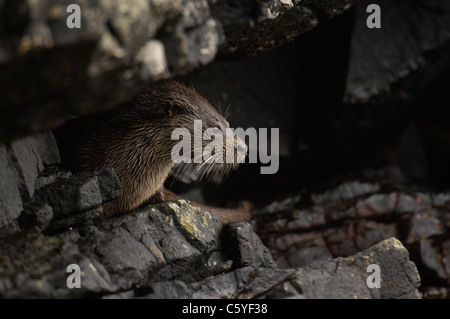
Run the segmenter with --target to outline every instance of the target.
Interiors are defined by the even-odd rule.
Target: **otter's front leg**
[[[225,223],[241,221],[250,221],[252,216],[252,212],[253,206],[249,201],[239,201],[237,208],[224,208],[211,206],[197,203],[193,201],[189,201],[193,205],[199,207],[203,209],[214,213],[218,216],[222,223]],[[162,187],[157,193],[153,195],[149,202],[150,203],[160,203],[166,201],[183,199],[180,196]]]

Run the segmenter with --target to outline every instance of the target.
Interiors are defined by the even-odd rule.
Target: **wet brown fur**
[[[101,114],[72,120],[55,132],[61,154],[62,164],[67,168],[75,172],[97,170],[108,167],[114,168],[122,185],[122,193],[118,199],[104,204],[102,218],[125,213],[145,203],[156,203],[180,197],[165,189],[163,184],[170,172],[174,164],[171,158],[171,149],[178,141],[171,141],[171,132],[178,127],[184,127],[193,130],[193,121],[197,119],[202,120],[204,130],[208,127],[217,127],[224,132],[229,123],[202,97],[192,89],[176,81],[167,81],[142,91],[132,100]],[[217,212],[223,221],[248,219],[248,213],[240,211],[216,208]],[[213,164],[209,170],[224,174],[238,165],[236,164]],[[213,207],[197,205],[214,211]],[[236,212],[236,218],[231,217]]]

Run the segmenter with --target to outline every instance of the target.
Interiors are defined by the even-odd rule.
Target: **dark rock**
[[[0,144],[0,229],[10,223],[18,217],[23,208],[20,191],[18,186],[20,181],[18,174],[14,167],[11,163],[8,154],[7,149],[4,145]]]
[[[415,194],[399,194],[397,201],[396,212],[399,213],[408,213],[415,212],[426,209],[430,209],[432,206],[430,194],[417,193]]]
[[[82,212],[96,207],[102,204],[102,199],[96,177],[94,175],[89,178],[87,177],[77,177],[69,179],[64,178],[44,187],[40,190],[40,194],[50,205],[53,209],[55,219],[60,219],[66,216]]]
[[[44,169],[38,148],[36,140],[33,136],[26,137],[16,140],[11,143],[11,157],[23,183],[21,189],[22,196],[23,200],[27,200],[34,195],[35,186],[35,182],[38,176]]]
[[[2,36],[0,43],[0,78],[5,85],[2,97],[2,116],[0,120],[0,137],[2,141],[55,128],[71,116],[96,112],[104,110],[128,99],[149,83],[172,76],[184,74],[214,61],[217,54],[243,53],[254,54],[279,46],[314,28],[318,23],[342,13],[352,5],[355,1],[317,3],[313,0],[306,3],[275,0],[258,2],[250,1],[242,2],[195,0],[146,1],[142,0],[120,4],[114,1],[89,2],[81,1],[81,28],[69,29],[65,23],[69,15],[66,11],[68,5],[55,0],[41,2],[25,1],[0,6],[0,29]]]
[[[445,280],[449,278],[448,277],[445,271],[444,267],[441,263],[441,258],[440,254],[433,245],[429,239],[421,239],[420,242],[420,254],[421,260],[426,269],[434,276]]]
[[[293,220],[287,221],[286,227],[289,231],[293,231],[301,229],[311,229],[309,228],[324,226],[326,223],[325,219],[325,215],[321,207],[314,206],[309,210],[298,210],[293,212],[292,215]]]
[[[36,190],[40,189],[44,186],[48,185],[62,178],[66,178],[67,179],[71,177],[72,173],[69,171],[64,171],[60,169],[56,166],[49,166],[51,167],[46,167],[43,172],[39,175],[36,181]]]
[[[104,203],[115,199],[120,196],[121,190],[121,185],[118,176],[112,168],[107,168],[96,172],[96,176],[102,201]]]
[[[376,2],[382,8],[381,16],[382,24],[381,28],[375,30],[367,28],[366,21],[368,16],[366,12],[367,6],[373,2],[368,0],[358,1],[356,8],[358,13],[351,44],[352,58],[350,62],[345,94],[347,99],[354,102],[363,102],[386,91],[390,91],[391,84],[429,63],[422,52],[429,51],[441,46],[449,40],[449,35],[445,30],[449,30],[450,24],[448,17],[449,7],[448,1],[435,1],[431,3],[425,0],[409,2],[384,0]],[[415,32],[411,32],[410,25],[421,25]],[[384,43],[378,46],[377,43]]]
[[[0,294],[3,298],[36,297],[55,297],[61,294],[62,288],[67,288],[60,286],[65,285],[66,280],[65,271],[67,266],[73,263],[77,263],[79,256],[77,247],[72,243],[66,240],[55,237],[44,236],[37,229],[31,228],[26,231],[15,234],[8,238],[0,239],[1,256]],[[14,246],[10,243],[14,240]]]
[[[351,299],[358,298],[419,298],[417,288],[420,284],[420,277],[413,263],[409,261],[407,251],[398,240],[391,238],[353,256],[324,261],[299,269],[286,281],[273,288],[268,294],[272,297],[279,298],[300,298],[347,298]],[[381,288],[369,288],[366,283],[368,276],[367,267],[370,263],[380,266],[381,278]]]
[[[350,199],[367,194],[373,193],[379,191],[380,188],[378,184],[372,183],[366,183],[358,181],[347,181],[336,187],[330,190],[326,191],[322,193],[315,193],[311,196],[314,203],[321,205],[328,203],[335,203],[341,200]]]
[[[355,240],[357,249],[360,251],[364,250],[387,238],[396,237],[397,239],[398,235],[397,228],[395,223],[388,224],[384,223],[378,223],[371,220],[363,220],[356,223],[355,228]]]
[[[168,282],[156,282],[149,287],[153,293],[143,295],[142,298],[159,299],[176,298],[185,299],[189,298],[198,299],[216,299],[220,298],[233,299],[245,299],[261,297],[264,293],[276,284],[286,279],[294,270],[278,270],[271,268],[261,268],[257,269],[250,267],[243,267],[227,273],[217,275],[213,277],[209,277],[197,282],[188,283],[176,280]]]
[[[345,259],[341,258],[320,262],[303,268],[279,270],[271,267],[265,267],[257,269],[250,267],[239,268],[231,272],[207,278],[198,282],[188,283],[182,281],[158,282],[150,286],[151,293],[139,296],[145,298],[255,298],[346,298],[350,299],[361,298],[419,298],[417,288],[420,284],[420,279],[414,264],[408,260],[408,254],[405,248],[395,239],[389,239],[378,244],[363,252]],[[367,270],[367,266],[371,263],[379,264],[381,271],[381,288],[368,288],[366,281],[370,274]],[[126,298],[136,297],[136,294],[126,294],[111,296]],[[402,278],[397,286],[396,283],[398,277]]]
[[[450,194],[446,193],[435,193],[437,194],[432,194],[432,201],[434,206],[437,207],[449,207],[450,201]]]
[[[419,191],[415,188],[405,186],[397,187],[388,183],[380,183],[369,188],[363,187],[360,191],[348,192],[349,196],[341,196],[337,189],[345,189],[348,184],[357,185],[343,181],[342,185],[321,193],[317,192],[312,194],[328,194],[320,205],[312,201],[300,201],[298,196],[286,199],[285,202],[294,201],[295,205],[286,206],[270,204],[266,207],[260,208],[253,222],[255,230],[272,254],[279,268],[302,267],[329,258],[345,257],[353,255],[385,239],[392,237],[397,238],[412,251],[412,259],[423,273],[424,282],[430,283],[429,286],[425,285],[422,291],[432,298],[431,287],[446,289],[449,276],[447,271],[448,263],[447,231],[450,225],[449,210],[446,193],[435,194],[425,191]],[[313,218],[318,211],[322,213],[327,222],[323,225],[296,221],[296,211],[304,211],[306,216]],[[303,226],[295,228],[288,227],[289,224]],[[306,195],[309,191],[305,189],[301,192]],[[355,194],[352,198],[351,193]]]
[[[36,226],[47,231],[52,231],[64,229],[74,226],[84,224],[91,221],[96,217],[100,216],[102,209],[101,204],[114,199],[120,195],[120,183],[116,174],[112,169],[106,169],[91,173],[85,173],[74,175],[60,171],[54,167],[48,167],[37,180],[38,187],[34,196],[24,204],[24,209],[21,213],[19,219],[19,223],[22,228]]]
[[[48,166],[58,164],[60,163],[60,156],[58,150],[57,143],[56,145],[56,140],[52,132],[45,132],[47,133],[42,133],[35,136],[38,151],[39,151],[40,158],[44,166]]]
[[[367,268],[368,264],[379,264],[382,277],[380,292],[380,298],[418,298],[418,293],[416,289],[420,286],[421,280],[413,262],[409,261],[409,253],[397,239],[391,238],[376,245],[364,252],[356,254],[356,259],[350,258],[346,259],[349,264],[354,264],[360,267],[363,271],[367,273]],[[393,281],[388,278],[396,278],[395,273],[404,274]]]
[[[445,229],[439,219],[435,210],[431,209],[430,210],[420,211],[413,214],[410,223],[410,227],[406,241],[407,243],[418,242],[422,239],[429,238],[433,236],[437,236],[445,234]]]
[[[227,41],[221,48],[221,53],[225,54],[234,53],[242,55],[254,55],[260,52],[273,48],[291,40],[300,35],[314,28],[322,20],[331,18],[350,8],[354,1],[326,2],[308,1],[304,2],[287,0],[288,1],[274,0],[257,2],[251,1],[241,1],[237,2],[224,0],[226,1],[209,1],[213,15],[216,18],[221,22],[224,28]]]
[[[219,241],[220,230],[222,225],[221,225],[220,221],[216,215],[202,210],[190,205],[184,200],[168,203],[169,209],[165,211],[169,214],[165,220],[171,224],[176,224],[181,232],[190,243],[193,246],[203,253],[210,253],[212,247],[216,246]]]
[[[257,268],[261,266],[274,266],[274,262],[270,253],[266,247],[262,243],[258,236],[254,233],[250,224],[243,222],[232,223],[226,224],[223,230],[222,239],[225,251],[227,251],[233,261],[233,267],[241,267],[252,266],[253,268]]]
[[[36,203],[32,200],[27,203],[24,210],[23,210],[18,219],[19,224],[21,228],[28,228],[34,226],[36,226],[42,229],[46,228],[48,224],[49,224],[53,217],[53,210],[51,206],[44,202],[38,202]]]
[[[74,226],[76,226],[91,223],[95,218],[100,216],[103,210],[101,206],[94,208],[76,214],[61,218],[55,218],[52,215],[52,219],[48,226],[45,227],[45,231],[51,231],[69,229]]]
[[[338,228],[331,228],[325,231],[323,235],[331,253],[335,256],[348,256],[353,254],[358,251],[357,246],[354,239],[356,236],[355,232],[354,223],[348,222],[342,226]]]
[[[277,269],[270,253],[253,231],[249,223],[234,223],[223,225],[210,213],[189,205],[186,201],[174,201],[162,204],[147,206],[129,214],[108,219],[96,226],[85,226],[61,232],[54,231],[52,236],[42,234],[39,229],[29,227],[17,233],[0,239],[0,296],[5,297],[33,297],[72,298],[94,296],[112,298],[255,298],[280,296],[281,291],[286,298],[286,286],[296,287],[297,297],[322,298],[333,296],[341,298],[358,297],[414,297],[415,287],[407,284],[416,274],[414,264],[409,263],[406,250],[393,239],[384,242],[344,262],[340,259],[318,263],[313,266],[297,269]],[[364,277],[350,265],[366,265],[368,261],[380,264],[383,270],[383,284],[387,285],[380,295],[368,293]],[[67,289],[65,269],[72,264],[80,265],[81,272],[81,289]],[[390,285],[390,281],[400,279],[402,283],[398,289]],[[24,221],[31,216],[24,215],[19,219]]]
[[[380,216],[384,214],[392,214],[396,207],[397,199],[397,193],[391,193],[389,194],[376,194],[369,197],[357,201],[355,209],[358,217],[375,217]]]
[[[59,160],[59,153],[52,133],[44,133],[42,134],[18,139],[10,143],[0,145],[0,229],[6,225],[11,223],[15,223],[15,221],[24,207],[23,203],[28,201],[33,198],[36,189],[40,187],[43,181],[38,178],[44,171],[44,165],[56,164]],[[41,213],[47,217],[40,216],[35,220],[41,220],[42,224],[48,218],[48,214],[43,212],[48,211],[43,204],[38,204],[39,210],[38,216]],[[13,225],[12,227],[17,230]]]
[[[449,282],[450,280],[450,241],[448,240],[442,244],[442,260],[445,270],[447,278],[447,282]]]
[[[0,295],[7,297],[39,296],[44,297],[72,297],[116,293],[150,282],[176,279],[191,282],[225,271],[229,272],[231,264],[221,257],[219,237],[222,225],[217,218],[210,213],[189,205],[183,200],[159,205],[149,206],[130,214],[105,220],[98,226],[87,226],[74,230],[68,230],[53,236],[44,236],[36,228],[29,228],[6,239],[0,241],[1,252],[9,258],[0,258],[1,269],[5,269],[0,275]],[[77,263],[82,270],[82,290],[72,290],[65,288],[64,270],[71,263]],[[256,234],[252,243],[255,251],[263,251],[261,242],[256,241]],[[32,277],[41,279],[32,281],[22,288],[13,283],[22,283]],[[30,265],[26,260],[33,261],[38,258],[43,260]],[[39,268],[42,273],[37,277],[35,267]],[[270,254],[266,251],[265,260],[271,259]],[[14,240],[16,245],[10,245],[8,240]],[[25,249],[27,254],[21,254],[20,249]],[[250,238],[251,229],[249,226],[247,232]],[[180,215],[184,209],[186,215]],[[58,258],[53,257],[58,253]]]
[[[298,267],[302,267],[321,261],[330,259],[332,256],[330,252],[328,251],[327,247],[319,246],[315,246],[317,247],[312,247],[300,248],[296,250],[287,256],[287,261],[290,266]]]

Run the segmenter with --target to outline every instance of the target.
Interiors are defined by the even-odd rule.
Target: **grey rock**
[[[95,226],[85,226],[61,232],[53,231],[53,235],[43,235],[39,229],[31,227],[20,232],[0,239],[0,296],[10,298],[40,297],[55,298],[75,298],[92,296],[110,298],[269,298],[275,297],[338,298],[378,298],[417,297],[418,275],[414,265],[409,261],[406,249],[395,239],[386,240],[366,251],[344,259],[340,258],[321,262],[300,269],[277,269],[269,252],[252,230],[248,223],[234,223],[223,225],[208,212],[192,207],[185,201],[175,201],[162,204],[147,206],[129,214],[108,219]],[[382,286],[378,292],[371,292],[365,284],[365,268],[369,263],[378,263],[382,270]],[[81,272],[81,289],[70,289],[66,287],[67,267],[72,264],[80,265]]]
[[[23,208],[20,191],[18,186],[20,182],[18,173],[10,162],[6,145],[0,144],[0,228],[1,228],[10,223],[18,217]]]
[[[444,267],[440,261],[439,253],[432,243],[430,239],[425,238],[420,241],[420,254],[421,260],[427,270],[431,271],[431,272],[435,277],[443,279],[447,279],[448,278]]]
[[[321,193],[314,193],[312,196],[312,200],[317,204],[323,204],[331,202],[336,202],[340,200],[350,199],[359,196],[376,192],[380,189],[379,185],[375,183],[371,183],[356,181],[350,181],[343,183],[335,188]]]
[[[72,228],[71,227],[82,225],[85,224],[90,224],[95,218],[100,216],[103,210],[101,206],[95,208],[89,209],[80,213],[61,218],[54,218],[54,215],[48,224],[41,227],[45,227],[45,231],[53,231],[57,230],[59,231]]]
[[[104,295],[129,289],[138,284],[156,280],[168,280],[178,278],[193,280],[199,276],[203,277],[230,269],[231,264],[221,266],[216,264],[222,262],[217,233],[222,226],[217,217],[210,219],[210,212],[200,211],[195,207],[188,207],[186,201],[172,202],[170,206],[166,204],[151,206],[131,214],[105,220],[98,226],[84,226],[76,230],[65,230],[59,233],[52,229],[53,236],[43,235],[38,229],[31,227],[0,241],[0,250],[5,258],[0,258],[1,268],[7,270],[0,273],[0,295],[8,297],[25,297],[30,296],[53,297],[76,297],[100,294]],[[64,270],[68,265],[73,263],[78,264],[82,271],[82,290],[74,291],[65,287]],[[174,221],[182,208],[186,208],[187,220]],[[26,249],[26,254],[21,253],[20,249]],[[36,271],[42,271],[40,275],[36,276]],[[14,240],[14,245],[10,244],[9,240]],[[31,281],[31,277],[41,279]]]
[[[48,166],[58,164],[61,162],[60,157],[56,140],[52,132],[49,131],[44,133],[38,134],[35,137],[37,145],[37,148],[39,152],[40,158],[44,166]]]
[[[408,235],[406,239],[406,243],[418,242],[423,239],[441,235],[445,234],[445,229],[440,220],[436,211],[432,209],[426,210],[419,211],[413,214],[410,222]]]
[[[30,136],[15,140],[11,144],[11,157],[18,172],[23,182],[21,189],[22,199],[27,200],[34,195],[35,186],[35,182],[38,176],[44,169],[38,148],[37,142],[34,136]]]
[[[359,267],[360,271],[365,272],[365,277],[371,274],[366,271],[369,264],[376,264],[380,266],[381,276],[380,298],[419,298],[417,289],[421,281],[419,274],[416,268],[409,259],[409,254],[400,241],[394,238],[390,238],[379,243],[366,251],[356,254],[354,258],[346,258],[350,265],[354,264]]]
[[[101,195],[101,199],[103,203],[113,200],[120,196],[121,190],[121,185],[118,176],[112,168],[106,168],[99,171],[95,172],[97,180],[99,186],[99,190]]]
[[[357,216],[362,217],[378,216],[383,215],[387,215],[392,214],[395,209],[397,201],[397,193],[391,193],[389,194],[376,194],[372,195],[367,198],[364,198],[358,201],[355,208],[357,213]]]
[[[219,219],[216,215],[200,209],[194,206],[188,204],[185,200],[173,201],[166,206],[170,207],[164,211],[167,215],[167,222],[176,224],[179,229],[190,243],[192,245],[203,253],[211,253],[211,249],[219,243],[219,236],[222,225]]]
[[[157,299],[166,298],[172,298],[187,299],[191,298],[198,299],[234,299],[238,298],[243,299],[256,298],[261,296],[272,287],[278,283],[286,279],[295,270],[277,270],[273,268],[261,268],[257,269],[250,267],[243,267],[233,271],[206,278],[200,281],[188,283],[176,280],[168,282],[156,282],[149,287],[152,293],[141,296],[141,298]]]
[[[406,213],[417,212],[417,211],[430,209],[432,206],[431,196],[429,194],[419,193],[413,194],[399,194],[397,201],[396,209],[395,209],[397,213]]]
[[[25,208],[20,215],[18,219],[19,224],[21,228],[28,228],[34,226],[36,226],[42,229],[46,228],[48,224],[49,224],[53,217],[53,210],[51,206],[44,202],[38,202],[36,203],[32,200],[27,203],[26,204]]]
[[[449,29],[450,20],[448,19],[449,3],[445,1],[435,1],[431,4],[425,0],[410,2],[384,0],[376,2],[382,9],[382,29],[369,29],[366,25],[367,15],[366,10],[368,5],[373,3],[367,0],[357,2],[357,20],[355,25],[351,43],[352,58],[350,62],[345,94],[348,101],[355,102],[363,102],[382,93],[389,92],[392,84],[427,64],[427,60],[421,52],[431,50],[448,41],[450,35],[445,30]],[[415,32],[411,32],[410,25],[420,24],[422,26]],[[376,43],[383,43],[382,47]]]
[[[82,212],[96,207],[102,204],[102,199],[96,177],[95,176],[88,177],[82,177],[67,179],[63,178],[45,187],[40,190],[40,196],[44,197],[45,199],[53,209],[55,219],[60,219],[66,216]]]
[[[262,243],[259,237],[254,233],[250,224],[243,222],[237,222],[233,223],[225,224],[223,231],[223,238],[224,248],[232,258],[234,267],[245,267],[249,266],[256,268],[263,266],[274,266],[275,264],[273,259],[269,251]]]
[[[34,228],[30,228],[25,231],[21,232],[0,240],[1,261],[0,286],[0,296],[11,298],[55,297],[61,294],[60,290],[66,281],[65,271],[67,266],[78,261],[79,255],[77,247],[72,242],[60,238],[42,235],[38,229]],[[10,243],[14,240],[14,244]]]
[[[140,297],[143,298],[231,298],[326,298],[348,299],[363,298],[420,298],[417,289],[420,282],[417,271],[413,263],[408,260],[406,249],[395,239],[388,239],[356,255],[346,258],[340,258],[319,262],[303,268],[281,270],[269,267],[256,268],[250,267],[239,268],[229,273],[207,278],[199,282],[189,283],[178,281],[158,282],[151,285],[151,293]],[[376,263],[381,267],[381,288],[369,288],[366,282],[369,275],[367,268],[369,262]],[[401,278],[397,287],[397,275]]]
[[[354,4],[354,0],[321,3],[316,1],[297,2],[276,0],[256,2],[244,1],[238,3],[233,1],[181,0],[162,1],[158,0],[125,2],[113,0],[103,1],[80,0],[81,14],[81,28],[68,29],[66,21],[70,13],[66,13],[67,5],[57,0],[16,2],[0,7],[0,15],[9,17],[0,21],[0,27],[4,35],[0,44],[0,78],[5,85],[2,97],[2,116],[0,120],[0,139],[7,140],[55,128],[70,116],[102,111],[126,100],[150,83],[164,78],[182,75],[215,61],[216,55],[235,53],[255,54],[281,45],[312,29],[320,22],[342,13]]]
[[[299,269],[286,281],[280,284],[267,293],[271,297],[282,298],[340,298],[348,299],[363,298],[409,298],[416,299],[420,297],[417,288],[420,284],[420,277],[414,265],[408,258],[408,252],[398,240],[392,238],[383,241],[368,249],[353,256],[319,262]],[[381,279],[380,288],[369,288],[366,282],[371,272],[366,272],[369,264],[377,264],[380,268]]]
[[[317,26],[320,21],[328,19],[350,8],[354,1],[327,2],[313,1],[289,1],[273,0],[256,2],[252,1],[214,1],[209,1],[213,16],[219,20],[223,25],[226,37],[226,42],[221,48],[221,53],[235,53],[243,55],[254,55],[260,52],[268,50],[281,44],[287,42]]]
[[[442,207],[450,204],[450,194],[444,193],[435,193],[437,194],[432,194],[432,201],[434,206],[438,207]]]
[[[301,267],[309,265],[323,260],[326,260],[332,257],[329,251],[321,247],[304,247],[306,248],[301,248],[288,255],[288,260],[290,265],[295,265]]]
[[[62,178],[66,178],[67,179],[71,177],[72,173],[69,171],[64,171],[60,169],[56,166],[49,166],[51,167],[46,167],[43,172],[39,175],[36,181],[36,189],[37,191],[42,188],[42,187],[50,184],[53,183]]]
[[[24,204],[24,209],[21,213],[19,219],[19,223],[22,228],[36,226],[47,231],[53,231],[67,229],[74,226],[79,226],[91,221],[102,214],[102,208],[101,204],[114,199],[120,195],[120,183],[113,169],[108,168],[96,172],[74,175],[61,171],[55,167],[48,167],[37,180],[37,190],[34,196]]]

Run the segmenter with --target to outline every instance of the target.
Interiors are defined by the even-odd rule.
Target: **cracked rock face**
[[[252,240],[253,245],[249,248],[247,239],[236,241],[224,234],[220,243],[214,234],[220,231],[220,222],[208,212],[194,210],[191,206],[185,211],[187,215],[193,214],[200,219],[209,219],[209,226],[203,225],[203,229],[190,233],[177,221],[177,213],[181,207],[186,206],[186,202],[180,201],[141,209],[129,215],[109,220],[98,227],[89,226],[52,235],[44,235],[35,228],[30,228],[0,241],[2,256],[0,279],[0,295],[7,298],[40,297],[69,298],[94,296],[112,298],[253,298],[257,297],[274,298],[417,298],[420,280],[414,264],[409,261],[406,249],[395,239],[389,239],[357,255],[344,259],[340,258],[297,269],[278,269],[273,263],[271,256],[259,240]],[[382,285],[380,289],[372,290],[366,286],[366,269],[368,263],[377,263],[382,269]],[[68,289],[65,285],[67,275],[64,271],[69,264],[78,264],[82,270],[81,289]],[[247,224],[229,226],[241,229],[243,238],[257,237]],[[237,261],[223,252],[239,253],[240,259]],[[267,264],[254,263],[264,257]],[[14,240],[16,245],[9,245],[8,240]],[[264,255],[259,254],[259,250],[265,251]],[[142,291],[153,291],[143,295]],[[225,244],[227,249],[221,250]]]
[[[78,0],[81,28],[67,28],[68,15],[66,2],[57,0],[40,1],[22,0],[0,2],[0,80],[4,84],[1,108],[3,114],[0,120],[0,140],[7,140],[55,128],[70,116],[102,111],[128,99],[150,83],[170,77],[183,75],[213,62],[217,55],[239,54],[252,55],[281,45],[312,29],[320,22],[340,14],[351,6],[355,1],[331,1],[319,4],[314,1],[280,1],[174,0],[98,1]]]
[[[32,137],[2,146],[4,154],[0,165],[18,179],[17,202],[16,211],[8,215],[3,203],[1,214],[3,225],[0,240],[0,296],[4,298],[78,298],[82,297],[115,298],[299,298],[417,298],[418,277],[417,270],[409,259],[407,250],[395,239],[389,239],[351,257],[334,259],[301,268],[279,268],[269,250],[254,231],[251,225],[245,222],[222,224],[215,214],[190,205],[185,199],[142,207],[128,214],[92,223],[101,211],[102,204],[120,195],[120,183],[112,169],[76,175],[59,170],[56,164],[59,160],[57,149],[52,151],[52,143],[42,143],[36,149],[36,141],[53,141],[50,132],[47,136]],[[364,270],[369,262],[378,264],[383,269],[382,288],[374,291],[367,287]],[[67,285],[68,267],[76,264],[80,269],[81,289],[69,289]],[[20,164],[20,154],[33,154],[35,167]],[[0,201],[5,204],[14,199],[13,193],[1,192]],[[306,219],[292,227],[304,227],[309,218],[300,216]],[[34,183],[26,184],[34,178]]]
[[[450,275],[448,271],[448,241],[449,197],[441,193],[403,189],[387,183],[379,183],[350,180],[322,192],[311,192],[306,190],[298,195],[271,204],[257,212],[256,217],[252,222],[255,230],[272,254],[279,267],[286,268],[302,267],[331,258],[353,256],[381,241],[394,237],[399,239],[412,255],[413,260],[421,272],[425,286],[422,290],[428,295],[438,294],[439,288],[427,287],[430,282],[441,282],[437,286],[444,290],[448,287]]]

